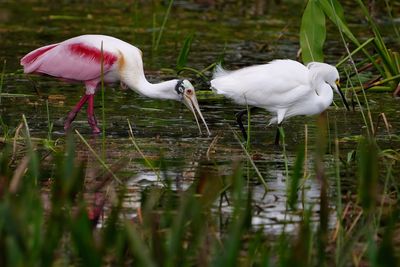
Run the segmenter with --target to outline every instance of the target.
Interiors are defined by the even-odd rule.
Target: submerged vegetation
[[[248,142],[243,144],[234,128],[221,121],[233,124],[233,111],[225,117],[228,104],[219,107],[216,102],[221,100],[204,91],[199,92],[205,115],[217,129],[212,138],[203,138],[193,134],[184,116],[179,120],[156,119],[162,113],[180,112],[179,108],[157,102],[147,102],[139,97],[141,108],[123,103],[124,94],[102,89],[102,136],[96,139],[76,131],[65,135],[57,135],[58,124],[53,113],[65,100],[59,91],[51,92],[47,98],[39,94],[36,104],[27,87],[32,87],[40,94],[35,81],[28,81],[17,71],[9,73],[10,60],[4,61],[0,81],[0,260],[0,266],[312,266],[396,266],[400,263],[399,190],[400,137],[398,133],[397,107],[390,108],[391,113],[385,113],[384,92],[399,93],[400,59],[392,40],[399,40],[398,29],[392,9],[399,9],[397,2],[387,0],[382,8],[395,34],[389,38],[380,29],[381,22],[374,17],[372,3],[360,0],[350,3],[358,8],[368,24],[362,25],[370,34],[359,36],[346,21],[345,9],[351,4],[335,0],[309,0],[304,2],[304,11],[299,26],[301,57],[303,62],[332,60],[333,56],[325,52],[331,35],[337,33],[339,40],[335,57],[348,98],[352,98],[353,110],[349,116],[336,107],[313,119],[293,118],[294,127],[279,130],[284,144],[279,148],[272,148],[258,115],[248,112]],[[193,29],[178,38],[171,54],[177,56],[162,70],[165,76],[176,74],[192,75],[202,89],[216,64],[241,59],[230,54],[229,38],[217,49],[211,48],[213,59],[194,48],[203,37]],[[153,13],[148,47],[152,54],[143,59],[163,59],[163,46],[171,43],[169,26],[181,4],[171,1],[154,1],[153,8],[162,13]],[[229,8],[229,1],[185,1],[188,10],[218,9],[208,16],[215,16]],[[24,100],[29,110],[22,115],[8,114],[12,108],[9,102]],[[140,9],[148,6],[135,0],[126,10],[130,11],[136,24],[141,17]],[[140,132],[148,122],[167,129],[161,135]],[[35,116],[27,116],[44,106],[45,119],[31,127]],[[239,1],[231,9],[248,8],[251,3],[260,8],[262,1]],[[128,108],[141,114],[131,121],[125,113]],[[73,17],[55,15],[48,19],[73,21]],[[153,180],[135,178],[141,173],[151,176]],[[14,93],[12,83],[24,83]],[[279,1],[264,1],[272,5],[284,5]],[[146,63],[155,69],[163,63]],[[199,64],[194,62],[194,58],[206,57]],[[262,22],[262,14],[258,14],[261,18],[250,23]],[[121,113],[117,113],[110,107],[118,107]],[[141,120],[145,112],[150,117]],[[194,10],[184,16],[195,15]],[[138,36],[142,28],[133,32]],[[281,209],[273,209],[280,202]],[[298,2],[287,1],[289,6]],[[223,112],[212,113],[214,108]],[[114,99],[106,95],[112,92]]]

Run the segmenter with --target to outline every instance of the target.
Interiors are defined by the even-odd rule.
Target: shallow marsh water
[[[52,138],[63,142],[62,126],[64,117],[81,96],[83,89],[81,84],[67,84],[47,77],[27,76],[21,74],[19,60],[24,54],[40,46],[60,41],[76,35],[87,33],[101,33],[118,37],[138,46],[143,51],[146,77],[153,82],[164,80],[175,76],[173,69],[185,36],[194,33],[194,39],[187,66],[202,70],[223,55],[225,66],[230,69],[267,62],[275,58],[296,58],[298,47],[298,31],[303,5],[303,1],[289,1],[278,5],[271,3],[264,14],[253,15],[254,6],[237,8],[234,4],[221,7],[209,7],[185,1],[177,1],[164,31],[158,51],[152,51],[155,29],[160,27],[166,6],[155,3],[140,2],[120,3],[116,1],[97,3],[90,1],[79,4],[73,1],[49,4],[41,1],[18,1],[1,1],[0,6],[0,62],[6,61],[6,73],[2,93],[31,95],[20,97],[2,96],[0,108],[2,121],[11,128],[16,128],[21,121],[21,115],[25,114],[33,137],[46,138],[48,130],[46,102],[48,98],[50,121],[54,123]],[[116,85],[106,86],[105,100],[106,126],[106,162],[111,165],[122,159],[127,163],[116,172],[128,183],[130,190],[126,199],[126,210],[135,218],[141,191],[147,187],[161,185],[153,171],[143,163],[143,158],[133,146],[128,134],[128,120],[132,123],[136,142],[146,157],[156,165],[160,158],[164,159],[175,190],[182,193],[196,178],[200,169],[208,169],[223,176],[231,174],[235,164],[240,163],[247,167],[250,184],[253,189],[253,200],[259,211],[252,222],[255,227],[263,227],[266,232],[280,233],[284,228],[289,231],[295,228],[300,217],[294,212],[288,214],[286,204],[286,178],[285,161],[282,150],[272,145],[275,133],[275,127],[267,127],[268,115],[265,111],[251,116],[251,152],[256,164],[267,182],[269,190],[267,194],[259,182],[232,131],[237,131],[234,114],[243,108],[209,92],[205,84],[195,79],[200,107],[213,135],[209,137],[199,135],[196,124],[191,114],[181,103],[170,101],[159,101],[142,97],[131,91],[123,91]],[[298,144],[305,142],[305,123],[308,133],[308,160],[307,171],[310,176],[305,183],[305,203],[314,209],[313,219],[318,220],[320,185],[314,176],[313,156],[316,130],[315,117],[294,117],[284,124],[286,136],[286,150],[289,166],[295,160]],[[340,142],[341,153],[345,158],[349,143],[354,144],[354,137],[365,131],[359,107],[354,111],[346,112],[335,95],[339,109],[331,106],[327,113],[329,124],[330,143],[325,160],[326,173],[334,173],[332,150],[332,140],[337,133]],[[391,133],[398,133],[400,128],[399,101],[387,93],[377,94],[368,94],[372,116],[376,120],[380,113],[385,113],[391,126]],[[335,30],[329,30],[326,53],[327,62],[336,63],[345,52]],[[103,137],[90,137],[85,112],[81,111],[74,124],[100,155]],[[78,150],[90,158],[91,167],[95,170],[101,166],[77,137]],[[354,29],[366,27],[356,9],[350,17]],[[229,218],[230,206],[222,200],[221,209],[214,209],[217,213]],[[355,184],[355,177],[342,177],[343,183],[350,188]],[[101,120],[101,95],[96,98],[97,118]],[[398,141],[394,140],[383,145],[388,148],[399,146]],[[390,31],[390,24],[382,20],[383,32]],[[387,134],[383,125],[378,130],[378,136]],[[335,192],[334,182],[330,181],[331,195]],[[195,78],[191,73],[182,73],[190,78]],[[219,141],[211,144],[216,135]],[[155,13],[156,27],[152,26]]]

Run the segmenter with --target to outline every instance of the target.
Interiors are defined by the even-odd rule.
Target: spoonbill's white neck
[[[175,91],[175,87],[178,81],[177,79],[170,80],[158,83],[152,83],[148,82],[144,76],[140,79],[133,79],[126,77],[123,81],[129,88],[135,91],[144,96],[152,98],[165,99],[177,100],[181,100],[179,96]]]
[[[121,77],[122,82],[126,85],[131,89],[143,95],[151,98],[168,99],[174,100],[181,101],[188,107],[193,114],[195,118],[201,135],[201,130],[200,126],[199,121],[196,114],[197,113],[204,124],[206,128],[208,135],[212,135],[211,134],[201,112],[199,107],[194,89],[191,83],[187,80],[180,80],[176,79],[153,84],[147,81],[144,75],[138,76],[131,76]]]

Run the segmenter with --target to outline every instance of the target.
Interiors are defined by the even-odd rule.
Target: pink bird
[[[44,74],[59,78],[68,81],[75,82],[80,81],[84,83],[86,88],[85,93],[80,100],[68,115],[65,121],[64,128],[67,131],[70,127],[72,122],[84,104],[88,102],[87,114],[88,118],[88,123],[95,134],[100,133],[94,114],[94,96],[101,82],[101,66],[103,63],[103,79],[105,83],[111,83],[120,82],[123,87],[128,87],[142,95],[153,98],[174,100],[181,101],[193,112],[200,132],[201,130],[196,113],[197,112],[205,126],[209,136],[210,132],[200,110],[193,85],[187,80],[181,80],[175,79],[154,84],[147,81],[144,74],[142,58],[142,53],[138,48],[128,43],[113,37],[102,35],[82,35],[67,40],[60,43],[48,45],[37,49],[29,53],[22,58],[20,63],[24,68],[24,73],[33,73]]]

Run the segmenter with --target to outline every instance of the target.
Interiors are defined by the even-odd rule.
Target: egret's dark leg
[[[87,111],[88,119],[88,123],[92,129],[93,134],[97,134],[101,132],[99,128],[97,126],[97,122],[94,115],[94,94],[90,94],[88,100],[88,107]]]
[[[75,118],[77,114],[85,103],[86,103],[89,97],[87,94],[84,94],[80,100],[76,105],[68,114],[64,124],[64,130],[67,131],[70,127],[72,122]]]
[[[243,115],[248,113],[248,110],[246,109],[235,114],[236,118],[236,120],[242,133],[244,139],[247,141],[247,132],[243,125],[242,120]],[[256,111],[257,107],[252,107],[251,109],[250,107],[250,112]]]
[[[242,116],[247,113],[247,110],[243,110],[235,114],[236,118],[236,120],[242,133],[244,139],[247,140],[247,134],[246,130],[243,125],[242,120]]]
[[[279,146],[280,136],[280,129],[278,129],[282,126],[278,125],[276,132],[275,140],[274,144],[276,145],[274,146]]]

